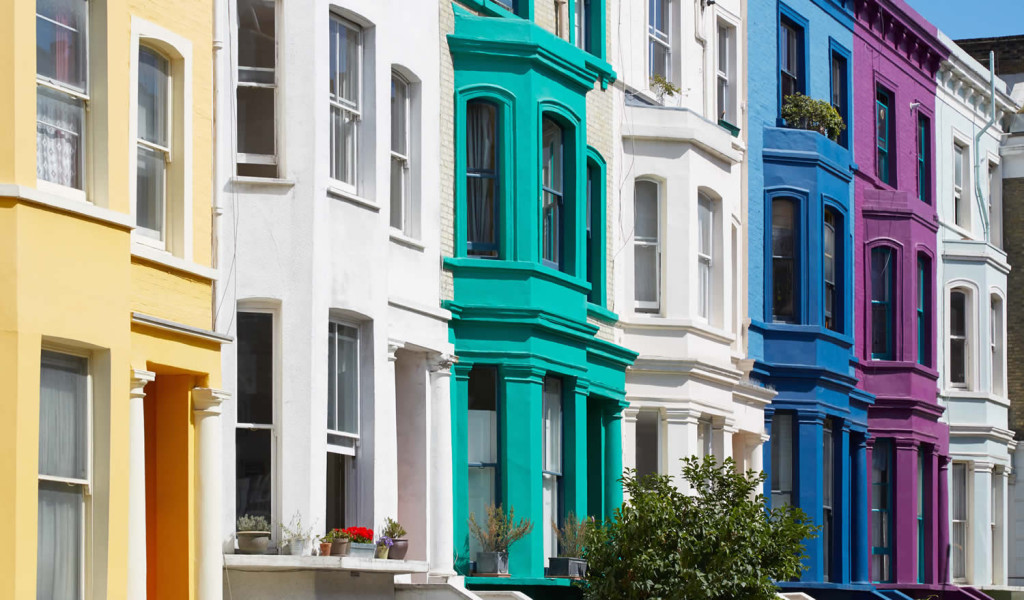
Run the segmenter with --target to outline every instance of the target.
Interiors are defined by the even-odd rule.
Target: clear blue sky
[[[906,0],[911,6],[950,37],[954,39],[1016,35],[1024,35],[1024,0]]]

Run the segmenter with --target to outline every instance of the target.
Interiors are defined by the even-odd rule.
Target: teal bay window
[[[880,438],[875,441],[872,457],[871,500],[871,558],[870,565],[872,583],[884,583],[892,580],[892,520],[893,498],[892,481],[893,451],[891,439]]]
[[[605,204],[606,188],[606,166],[602,157],[593,148],[588,148],[586,166],[585,254],[584,261],[586,281],[592,286],[587,298],[590,303],[600,306],[606,306],[605,254],[606,244],[605,238],[606,208]]]
[[[475,100],[468,103],[466,109],[466,249],[469,256],[498,258],[498,240],[500,177],[499,163],[500,153],[499,113],[496,105],[487,101]]]
[[[871,249],[871,355],[872,359],[891,360],[894,356],[894,302],[895,272],[895,253],[892,248],[881,246]]]
[[[892,103],[892,94],[879,85],[876,90],[876,161],[877,177],[881,182],[891,185],[895,185],[895,178],[890,162],[890,157],[893,153],[893,121],[891,113]]]
[[[564,166],[564,134],[562,128],[551,119],[543,119],[542,143],[542,264],[561,270],[563,263],[563,218],[565,187]]]

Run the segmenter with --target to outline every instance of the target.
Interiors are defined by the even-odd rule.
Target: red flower
[[[361,527],[350,527],[343,530],[348,534],[353,543],[372,543],[374,534],[372,529]]]

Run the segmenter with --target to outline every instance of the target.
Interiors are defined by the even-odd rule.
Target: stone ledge
[[[355,557],[315,556],[262,555],[224,554],[224,565],[226,570],[267,572],[278,571],[353,571],[393,574],[426,573],[428,569],[427,561],[392,560]]]

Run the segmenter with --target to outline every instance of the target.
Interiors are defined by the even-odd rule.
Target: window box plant
[[[550,577],[565,577],[579,579],[586,578],[587,561],[583,558],[584,544],[590,523],[589,519],[579,520],[574,512],[570,512],[566,517],[563,527],[559,528],[556,523],[552,523],[552,527],[556,532],[558,540],[559,556],[550,558],[547,574]]]
[[[785,96],[781,115],[788,127],[819,132],[834,141],[838,140],[841,133],[846,127],[842,117],[834,107],[828,102],[811,98],[799,93]]]
[[[389,537],[385,535],[381,535],[377,540],[375,548],[374,558],[381,559],[387,559],[389,556],[389,552],[393,545],[393,540]]]
[[[240,516],[236,523],[236,537],[239,552],[245,554],[265,554],[269,546],[271,538],[271,527],[269,522],[264,516],[248,515]]]
[[[350,527],[340,531],[346,534],[351,541],[350,548],[350,555],[354,557],[374,558],[376,547],[374,543],[374,533],[372,529],[361,527]]]
[[[350,536],[342,530],[338,529],[332,529],[326,535],[321,538],[321,555],[340,556],[347,556],[350,551]]]
[[[288,525],[282,525],[280,539],[287,555],[307,556],[312,554],[313,544],[315,537],[312,527],[304,527],[302,521],[301,512],[296,512],[292,517]]]
[[[489,505],[487,509],[487,515],[486,530],[476,523],[475,515],[471,513],[469,520],[469,527],[472,534],[479,541],[481,548],[476,557],[476,573],[481,574],[487,574],[496,575],[508,573],[508,550],[514,543],[528,535],[533,530],[533,523],[528,519],[521,519],[516,523],[514,516],[514,510],[511,506],[507,513],[499,506]]]
[[[392,542],[388,555],[389,559],[404,560],[408,550],[408,539],[406,538],[407,532],[401,524],[390,518],[386,518],[383,535],[389,538]]]

